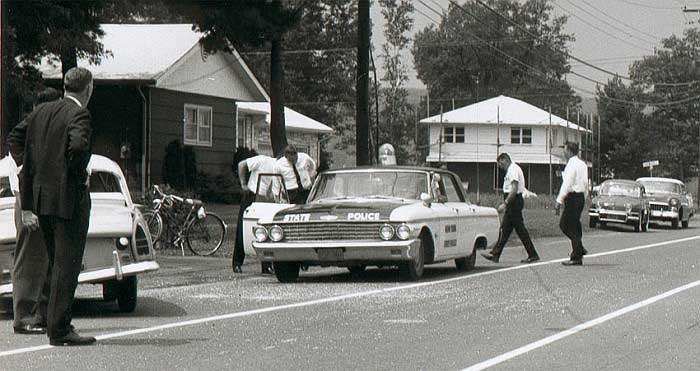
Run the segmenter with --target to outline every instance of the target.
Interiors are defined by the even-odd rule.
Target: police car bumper
[[[419,249],[419,241],[415,239],[403,241],[373,241],[363,242],[341,241],[307,242],[254,242],[253,246],[260,260],[266,262],[279,262],[290,261],[324,265],[324,263],[342,265],[349,263],[375,263],[405,261],[413,260]]]

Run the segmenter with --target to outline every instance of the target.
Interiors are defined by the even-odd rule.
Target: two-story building
[[[536,193],[550,193],[550,183],[555,193],[561,182],[561,171],[565,165],[562,146],[567,141],[575,141],[581,145],[587,136],[591,136],[591,131],[530,104],[507,96],[499,96],[421,120],[420,123],[429,125],[430,139],[430,150],[426,161],[436,165],[446,165],[448,169],[458,174],[469,186],[468,192],[492,193],[502,188],[503,172],[498,169],[496,159],[500,153],[508,153],[514,161],[520,165],[526,178],[526,187]]]

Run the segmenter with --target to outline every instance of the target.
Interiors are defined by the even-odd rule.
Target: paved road
[[[583,267],[563,267],[559,262],[569,253],[568,243],[559,237],[535,241],[543,261],[526,267],[517,263],[525,254],[521,247],[508,247],[498,265],[479,258],[476,270],[465,274],[456,273],[452,263],[426,268],[426,278],[418,283],[398,282],[396,271],[372,269],[355,281],[342,269],[310,269],[297,284],[279,284],[273,277],[257,275],[258,265],[245,265],[243,275],[232,275],[228,259],[163,257],[161,271],[142,277],[139,306],[134,314],[117,314],[114,305],[100,302],[98,287],[81,286],[74,323],[82,333],[98,336],[98,345],[81,348],[49,348],[44,336],[14,336],[8,314],[0,320],[0,369],[107,369],[111,370],[174,369],[456,369],[491,367],[495,369],[606,369],[623,370],[700,368],[700,264],[700,229],[696,220],[689,230],[656,229],[639,235],[626,229],[598,231],[585,236],[584,242],[590,253]]]

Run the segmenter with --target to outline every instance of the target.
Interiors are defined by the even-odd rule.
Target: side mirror
[[[429,207],[431,206],[432,200],[432,199],[428,193],[423,192],[423,193],[420,194],[420,198],[424,206]]]

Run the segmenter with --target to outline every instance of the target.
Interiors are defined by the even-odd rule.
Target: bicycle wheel
[[[155,249],[156,242],[158,242],[162,236],[163,228],[163,222],[162,217],[158,214],[153,213],[152,211],[148,211],[143,213],[143,217],[147,224],[151,235],[151,238]]]
[[[214,254],[222,245],[226,235],[226,230],[224,222],[218,215],[211,213],[207,213],[205,218],[196,220],[185,233],[185,239],[189,250],[196,255],[206,256]]]

